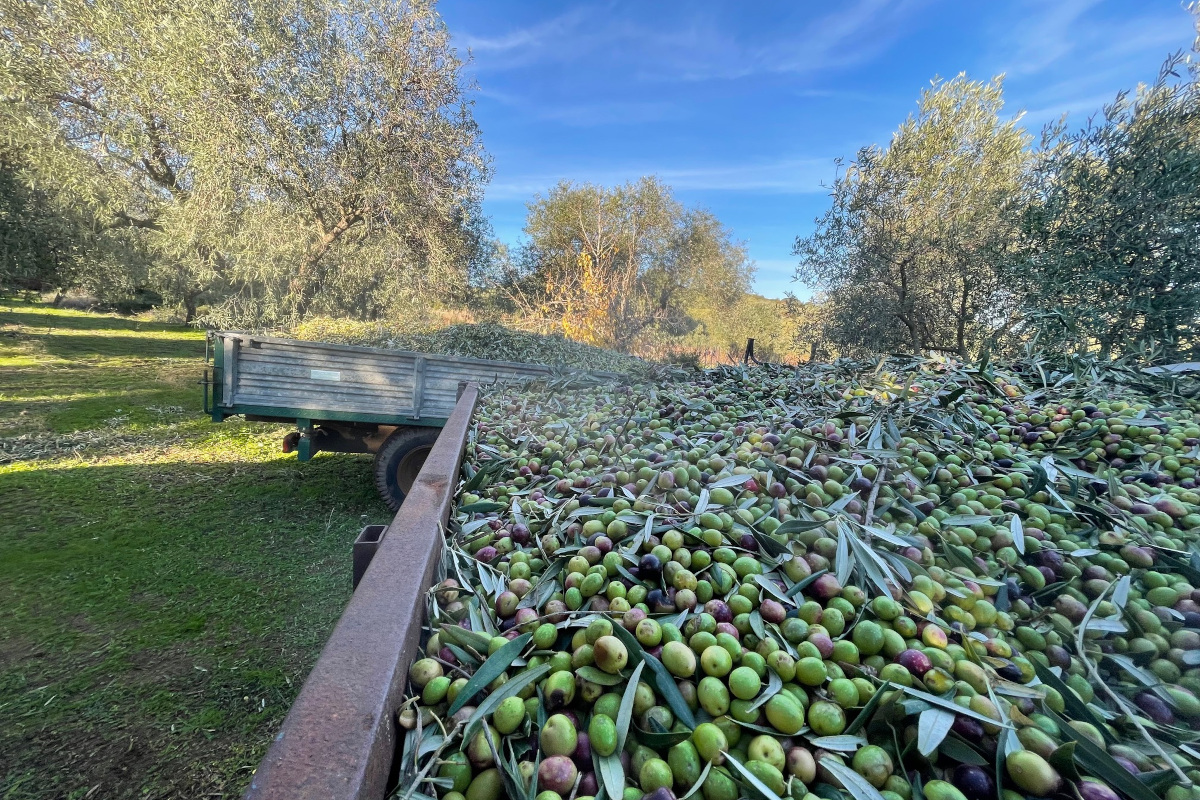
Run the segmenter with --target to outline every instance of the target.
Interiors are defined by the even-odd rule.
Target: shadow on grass
[[[202,358],[204,354],[203,332],[185,326],[146,322],[103,315],[59,314],[30,311],[0,311],[0,325],[16,325],[23,329],[20,335],[25,341],[38,343],[47,353],[62,359],[85,359],[101,357],[128,356],[139,358]],[[71,331],[95,331],[95,333],[75,333]]]
[[[160,339],[136,337],[121,337],[81,334],[50,334],[26,333],[25,338],[32,341],[40,342],[48,354],[67,360],[103,357],[126,356],[143,359],[192,358],[203,359],[205,346],[203,340]]]
[[[126,318],[110,315],[79,312],[48,310],[44,311],[22,310],[8,310],[2,307],[7,304],[0,300],[0,324],[11,324],[56,330],[66,329],[87,330],[125,331],[140,333],[196,333],[196,329],[178,324],[148,322],[132,318]],[[49,308],[40,304],[39,308]]]
[[[238,795],[278,726],[350,594],[350,546],[365,514],[374,523],[391,518],[372,488],[370,458],[323,455],[306,464],[270,454],[251,439],[240,447],[233,436],[192,460],[164,463],[63,466],[0,473],[0,678],[0,752],[5,753],[0,796],[13,799],[80,796],[98,783],[103,797]]]

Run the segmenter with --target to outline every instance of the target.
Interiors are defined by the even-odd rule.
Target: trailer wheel
[[[386,439],[376,454],[374,472],[376,486],[382,498],[391,510],[397,511],[409,491],[440,432],[438,428],[399,428]]]

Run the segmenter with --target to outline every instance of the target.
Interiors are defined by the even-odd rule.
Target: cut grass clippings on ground
[[[284,428],[236,421],[215,425],[202,415],[199,381],[204,365],[203,333],[189,328],[0,300],[0,463],[0,526],[0,762],[0,798],[240,796],[350,594],[350,544],[364,521],[384,522],[391,516],[372,489],[370,457],[321,454],[305,465],[279,451]]]

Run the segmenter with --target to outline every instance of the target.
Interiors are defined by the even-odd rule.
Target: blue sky
[[[1008,110],[1025,112],[1026,125],[1035,130],[1065,112],[1077,126],[1122,89],[1153,80],[1167,53],[1192,46],[1192,19],[1177,0],[1045,0],[1018,2],[962,0],[864,0],[853,2],[545,2],[497,0],[444,0],[438,5],[460,51],[472,51],[468,72],[478,85],[475,113],[495,170],[484,201],[499,240],[519,243],[528,200],[564,179],[611,185],[654,173],[673,186],[682,202],[709,207],[747,246],[758,267],[755,290],[772,298],[803,289],[792,281],[791,244],[827,206],[827,186],[836,174],[834,160],[870,143],[885,143],[934,76],[950,77],[964,71],[981,80],[1003,72]]]

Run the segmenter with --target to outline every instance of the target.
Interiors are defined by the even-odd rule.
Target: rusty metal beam
[[[384,795],[397,744],[395,712],[404,693],[407,669],[419,645],[425,598],[439,561],[443,527],[448,518],[478,389],[473,383],[465,389],[358,587],[335,628],[267,754],[259,766],[244,797],[253,800],[380,800]]]

